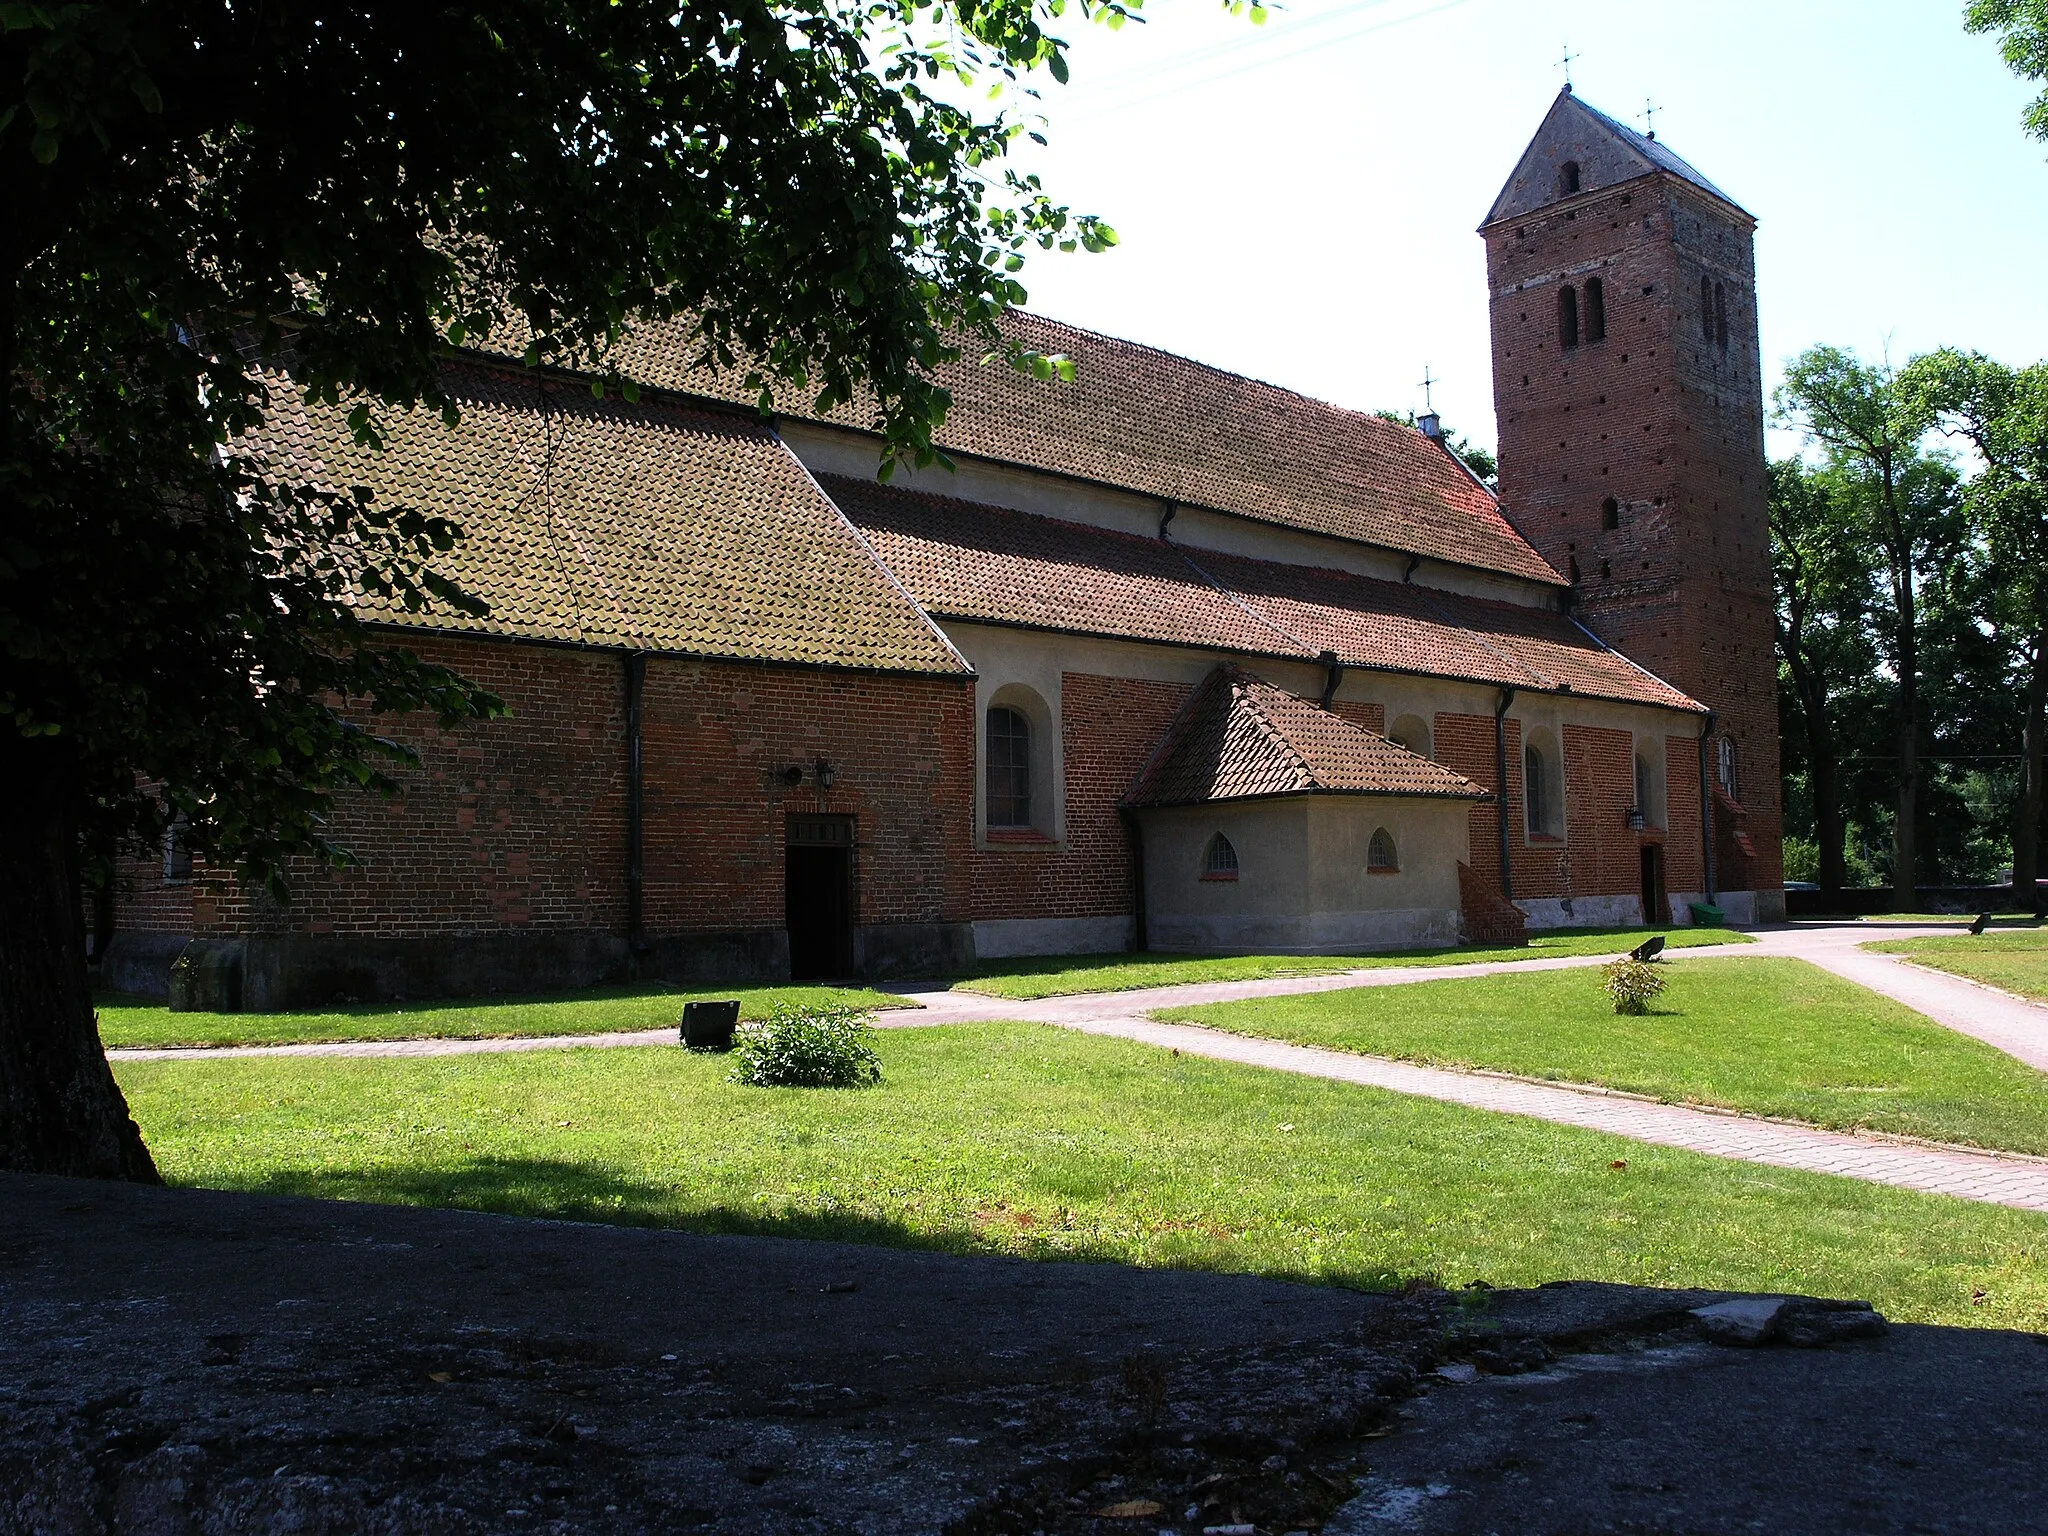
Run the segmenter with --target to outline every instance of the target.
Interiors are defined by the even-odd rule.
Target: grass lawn
[[[1664,933],[1670,948],[1755,942],[1746,935],[1726,930],[1686,928],[1660,930],[1599,928],[1546,930],[1531,934],[1527,948],[1468,946],[1354,956],[1194,956],[1157,953],[1029,957],[983,962],[976,977],[956,983],[955,989],[1016,1001],[1091,992],[1111,992],[1187,983],[1232,981],[1394,966],[1447,965],[1625,952],[1655,933]]]
[[[1913,939],[1872,942],[1860,946],[1869,950],[1899,955],[1921,965],[1943,970],[2027,997],[2048,1001],[2048,929],[2037,926],[2018,931],[1979,935],[1933,936]]]
[[[848,1003],[869,1008],[908,1006],[903,999],[871,990],[807,986],[781,986],[682,991],[664,987],[599,989],[555,997],[478,999],[458,1002],[397,1003],[343,1008],[323,1012],[235,1013],[174,1012],[145,998],[103,998],[98,1003],[100,1035],[107,1047],[229,1046],[359,1040],[575,1035],[676,1026],[685,1002],[709,998],[740,999],[742,1018],[763,1018],[776,1002]]]
[[[1663,966],[1669,987],[1646,1017],[1616,1016],[1594,970],[1553,971],[1362,989],[1162,1011],[1159,1016],[1242,1033],[1377,1055],[1593,1084],[1843,1128],[1856,1127],[2005,1149],[2048,1154],[2048,1076],[1801,960],[1731,957],[1681,960]]]
[[[440,1058],[124,1062],[116,1070],[161,1168],[173,1183],[900,1245],[1255,1272],[1372,1288],[1431,1273],[1447,1284],[1527,1285],[1562,1277],[1867,1297],[1898,1319],[2048,1329],[2048,1217],[1641,1145],[1599,1134],[1016,1023],[883,1032],[884,1085],[867,1091],[758,1090],[726,1082],[726,1060],[659,1048]]]

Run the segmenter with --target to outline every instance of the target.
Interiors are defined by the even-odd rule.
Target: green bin
[[[1688,905],[1695,925],[1702,927],[1725,927],[1727,923],[1727,916],[1724,910],[1716,905],[1703,902],[1693,902]]]

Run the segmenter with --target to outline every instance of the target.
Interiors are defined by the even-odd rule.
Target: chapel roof
[[[1669,173],[1747,216],[1735,201],[1661,141],[1637,131],[1584,102],[1569,86],[1562,89],[1485,218],[1482,229],[1506,218],[1523,216],[1542,206],[1562,200],[1557,187],[1556,171],[1568,159],[1581,166],[1581,192],[1590,193],[1660,171]]]
[[[1509,523],[1495,498],[1440,445],[1413,428],[1144,346],[1020,311],[1005,318],[1005,329],[1030,349],[1072,357],[1078,374],[1072,383],[1034,380],[997,361],[969,357],[942,367],[937,375],[954,402],[934,441],[945,450],[1119,488],[1151,497],[1560,587],[1566,582]],[[738,376],[697,368],[689,320],[644,324],[620,344],[615,360],[623,374],[658,388],[752,404]],[[852,404],[819,419],[855,429],[868,426],[872,411]],[[792,397],[777,406],[794,418],[811,414]]]
[[[278,378],[260,447],[291,474],[330,488],[369,487],[380,504],[450,517],[466,534],[434,567],[490,606],[489,615],[475,618],[438,603],[421,613],[370,595],[359,600],[361,616],[377,622],[578,645],[897,672],[967,675],[971,669],[767,424],[728,411],[592,398],[586,389],[554,387],[543,400],[533,375],[463,363],[443,376],[462,413],[453,429],[429,410],[389,413],[382,452],[356,447],[345,424],[346,407],[307,406],[293,381]]]
[[[1474,782],[1234,666],[1219,666],[1193,692],[1124,801],[1131,806],[1163,806],[1310,794],[1381,795],[1478,800],[1488,795]]]
[[[1585,696],[1698,712],[1703,706],[1607,647],[1564,614],[1321,568],[1252,559],[846,477],[824,476],[820,481],[927,611],[940,618],[1088,634],[1314,662],[1330,651],[1346,666]]]

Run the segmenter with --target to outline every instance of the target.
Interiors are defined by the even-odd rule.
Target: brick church
[[[501,693],[512,715],[445,733],[417,718],[382,723],[421,754],[398,799],[338,802],[338,833],[361,867],[305,874],[285,908],[178,854],[129,873],[103,969],[110,984],[161,993],[176,959],[192,1000],[248,1008],[623,981],[940,974],[985,957],[1132,949],[1345,952],[1515,937],[1531,926],[1688,922],[1690,903],[1713,901],[1738,923],[1782,916],[1778,751],[1752,218],[1689,164],[1564,92],[1485,219],[1501,473],[1497,497],[1447,447],[1432,417],[1417,430],[1026,313],[1011,321],[1028,345],[1075,359],[1078,381],[1050,384],[963,362],[946,373],[956,404],[939,440],[954,464],[877,483],[879,441],[853,416],[761,415],[729,381],[697,371],[681,332],[644,328],[621,351],[637,404],[473,350],[446,364],[462,422],[402,417],[375,455],[281,380],[270,446],[308,476],[456,518],[468,534],[445,568],[491,607],[488,617],[371,611],[392,637]]]

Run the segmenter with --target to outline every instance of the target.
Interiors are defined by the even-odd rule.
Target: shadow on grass
[[[686,1205],[678,1190],[597,1166],[552,1159],[492,1157],[437,1169],[286,1169],[228,1186],[243,1192],[664,1229],[700,1234],[826,1241],[965,1256],[1114,1264],[1129,1268],[1255,1274],[1263,1278],[1373,1292],[1433,1288],[1434,1278],[1375,1268],[1315,1272],[1289,1267],[1206,1262],[1196,1246],[1163,1244],[1160,1252],[1134,1264],[1128,1244],[1069,1230],[1038,1234],[1002,1221],[1003,1212],[981,1213],[930,1228],[847,1210],[760,1211],[723,1204]]]

